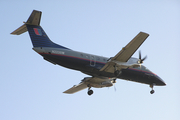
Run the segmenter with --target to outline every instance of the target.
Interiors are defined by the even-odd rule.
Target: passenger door
[[[96,62],[96,57],[94,55],[90,55],[90,66],[95,66]]]

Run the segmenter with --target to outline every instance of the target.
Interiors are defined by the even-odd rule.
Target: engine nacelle
[[[109,87],[113,86],[113,83],[110,81],[106,81],[101,83],[102,87]]]

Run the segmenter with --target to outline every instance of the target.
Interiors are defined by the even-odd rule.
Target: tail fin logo
[[[36,35],[42,36],[42,32],[41,29],[37,28],[33,28]]]

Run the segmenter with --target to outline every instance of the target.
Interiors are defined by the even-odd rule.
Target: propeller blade
[[[141,61],[141,51],[139,51],[139,58]]]
[[[116,80],[115,78],[112,82],[114,87],[115,92],[116,90],[116,85],[115,87]]]
[[[114,83],[113,87],[114,85],[114,89],[116,92],[116,88]]]
[[[146,58],[147,60],[147,55],[142,59],[143,62]]]
[[[142,64],[145,59],[147,59],[147,56],[145,56],[142,60],[141,57],[141,51],[139,51],[139,59],[138,63],[141,64]]]

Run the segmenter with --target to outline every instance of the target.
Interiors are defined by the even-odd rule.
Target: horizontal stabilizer
[[[79,91],[84,89],[87,88],[88,88],[86,84],[83,82],[79,83],[81,84],[75,85],[71,88],[63,92],[63,93],[72,94]]]
[[[23,25],[11,33],[11,34],[15,35],[19,35],[27,31],[27,28],[25,24],[23,24]]]
[[[34,25],[39,26],[40,24],[41,16],[42,12],[40,11],[33,10],[33,11],[27,21],[28,22],[24,22],[26,23],[24,24],[20,27],[11,33],[11,34],[15,35],[19,35],[27,31],[27,29],[26,24],[30,25]]]

